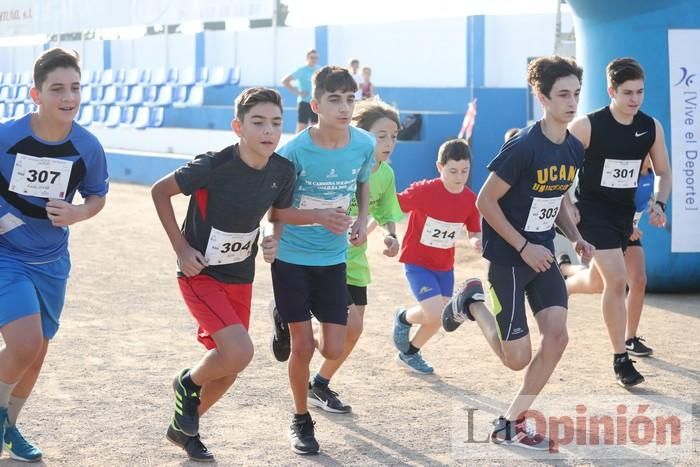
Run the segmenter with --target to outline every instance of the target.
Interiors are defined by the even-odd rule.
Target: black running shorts
[[[544,309],[555,306],[568,308],[568,296],[564,279],[557,265],[553,264],[546,272],[538,273],[528,266],[509,266],[499,265],[492,262],[489,264],[488,277],[493,307],[492,311],[496,318],[500,338],[504,341],[512,341],[525,336],[529,333],[525,309],[525,295],[534,315]]]
[[[306,102],[298,102],[298,123],[307,124],[310,122],[314,124],[318,122],[318,116],[311,108],[310,103]]]
[[[298,265],[277,260],[273,262],[271,267],[273,288],[276,306],[281,318],[286,323],[301,322],[310,320],[313,314],[319,322],[346,325],[348,309],[348,293],[346,283],[346,267],[345,263],[328,266],[312,266]]]

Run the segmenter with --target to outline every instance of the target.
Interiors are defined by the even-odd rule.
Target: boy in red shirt
[[[419,374],[430,374],[434,370],[421,356],[420,350],[441,326],[441,312],[454,290],[454,247],[461,227],[466,226],[471,245],[481,252],[480,216],[476,206],[476,195],[466,186],[471,164],[471,154],[467,143],[459,138],[445,142],[440,148],[436,165],[441,177],[416,182],[397,196],[402,210],[409,213],[408,226],[399,261],[404,263],[405,274],[418,305],[408,309],[399,309],[395,315],[393,336],[394,344],[398,350],[397,361]],[[419,325],[412,339],[408,336],[413,325]]]

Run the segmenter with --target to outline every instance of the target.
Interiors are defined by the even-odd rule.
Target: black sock
[[[307,412],[303,414],[294,414],[293,421],[296,423],[307,421],[311,419],[309,412]]]
[[[621,363],[625,361],[629,358],[627,352],[622,352],[624,353],[614,353],[614,364],[616,364]]]
[[[201,386],[197,385],[192,381],[191,376],[191,372],[187,370],[187,372],[181,379],[182,384],[189,393],[199,393],[201,389]]]
[[[412,324],[408,322],[406,318],[406,310],[404,310],[400,312],[398,317],[400,322],[403,324],[411,326],[410,325]]]
[[[405,353],[408,355],[410,355],[418,353],[420,350],[421,349],[416,347],[411,343],[410,342],[408,351]]]
[[[312,385],[319,387],[324,388],[328,387],[330,380],[330,379],[323,378],[320,374],[317,373],[314,377],[313,380]]]

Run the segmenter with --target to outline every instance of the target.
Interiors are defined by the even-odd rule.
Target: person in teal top
[[[374,153],[374,163],[369,180],[370,190],[369,213],[371,218],[368,228],[368,233],[379,225],[385,230],[384,243],[386,256],[393,257],[398,254],[400,245],[396,235],[395,225],[403,216],[397,199],[394,172],[387,162],[394,149],[400,124],[397,110],[376,98],[359,102],[355,106],[352,121],[356,127],[369,131],[376,139],[376,147]],[[334,360],[324,359],[310,386],[308,398],[308,403],[331,413],[349,413],[352,407],[343,403],[336,392],[329,389],[330,380],[351,353],[362,333],[365,308],[367,304],[367,287],[372,280],[367,255],[367,243],[357,246],[350,244],[347,253],[346,269],[349,307],[347,323],[347,334],[344,351],[340,357]],[[353,197],[349,212],[352,218],[356,218],[358,211],[356,201]]]
[[[312,109],[310,104],[312,97],[312,79],[313,75],[319,68],[317,64],[318,58],[318,52],[314,49],[310,49],[306,55],[306,64],[285,77],[282,82],[285,88],[297,96],[298,112],[298,117],[296,131],[298,133],[307,127],[310,123],[315,125],[318,121],[318,116]],[[292,85],[293,81],[296,85]]]

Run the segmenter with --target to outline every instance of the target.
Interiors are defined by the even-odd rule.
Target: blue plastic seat
[[[79,115],[77,119],[78,123],[83,126],[89,126],[92,124],[94,115],[94,106],[87,104],[89,105],[82,105],[80,111]]]

